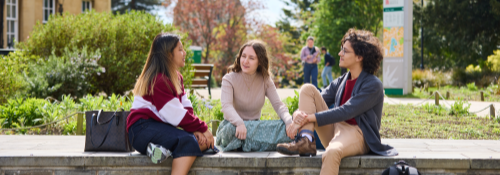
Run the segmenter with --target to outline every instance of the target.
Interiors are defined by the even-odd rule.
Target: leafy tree
[[[319,0],[282,0],[286,5],[290,7],[294,7],[293,9],[289,9],[283,8],[284,17],[274,25],[278,28],[281,33],[288,33],[291,37],[291,43],[292,41],[296,47],[286,47],[287,51],[292,52],[299,52],[300,46],[303,41],[301,41],[301,34],[308,31],[311,25],[311,19],[316,10],[315,4],[319,4]],[[292,22],[296,22],[298,26],[292,25]]]
[[[316,7],[317,7],[313,20],[314,27],[309,32],[302,35],[304,38],[310,35],[316,37],[316,45],[325,46],[334,57],[340,50],[340,41],[349,28],[364,29],[370,31],[379,36],[382,30],[383,5],[380,0],[354,0],[350,1],[340,0],[320,0]]]
[[[99,66],[104,67],[105,72],[93,75],[90,81],[92,86],[90,93],[104,92],[108,94],[116,93],[121,94],[132,89],[145,63],[152,42],[157,34],[163,32],[178,33],[176,29],[169,24],[165,25],[153,15],[143,12],[132,11],[129,13],[118,15],[114,15],[111,13],[98,13],[91,11],[92,12],[76,15],[68,14],[51,16],[50,20],[44,24],[38,23],[30,34],[30,36],[25,42],[18,43],[17,47],[21,50],[25,50],[27,55],[35,55],[43,58],[47,58],[54,53],[56,57],[61,57],[64,52],[64,48],[82,48],[87,46],[89,51],[93,52],[99,49],[102,57],[96,62]],[[186,39],[186,35],[181,33],[181,39],[185,48],[188,52],[187,58],[190,58],[192,54],[188,48],[191,42]],[[190,62],[188,62],[181,73],[184,75],[185,80],[190,80]],[[191,86],[187,83],[186,88]]]
[[[204,50],[202,55],[204,63],[213,63],[215,66],[213,74],[215,79],[220,82],[228,67],[234,60],[237,54],[239,48],[247,39],[249,33],[257,32],[262,23],[252,16],[247,15],[256,10],[262,8],[261,4],[254,0],[245,1],[233,0],[188,0],[176,1],[174,0],[163,5],[168,6],[172,3],[176,4],[173,11],[175,25],[180,27],[181,31],[188,33],[189,38],[192,40],[194,45],[202,46]]]
[[[464,68],[470,64],[478,65],[481,61],[485,61],[489,55],[500,46],[500,38],[498,34],[500,30],[500,1],[496,0],[485,1],[453,0],[429,0],[422,9],[421,3],[414,5],[414,25],[418,30],[420,26],[419,20],[422,19],[422,23],[424,30],[424,65],[429,68],[437,68],[446,70],[456,67]],[[418,51],[414,56],[414,66],[420,65],[420,37],[414,41],[414,49]],[[414,32],[414,39],[418,36],[420,32]]]
[[[161,0],[112,0],[112,9],[113,13],[120,13],[122,14],[128,12],[132,10],[139,11],[151,12],[155,7],[161,5]]]
[[[237,49],[245,39],[246,29],[247,25],[252,23],[251,19],[245,15],[262,7],[255,1],[247,1],[243,4],[238,0],[189,0],[175,1],[163,4],[168,7],[171,3],[177,3],[173,11],[175,25],[180,27],[181,31],[187,32],[194,45],[202,46],[204,50],[203,57],[204,62],[208,63],[213,57],[211,52],[215,50],[221,50],[221,48],[214,48],[220,46],[224,47],[224,56],[234,57],[234,53],[237,52]]]

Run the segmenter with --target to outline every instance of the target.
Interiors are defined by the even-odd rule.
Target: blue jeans
[[[332,73],[332,66],[325,66],[322,72],[322,76],[323,86],[327,87],[326,86],[328,85],[327,81],[327,77],[328,79],[330,84],[333,80]]]
[[[304,63],[303,71],[304,75],[304,84],[307,83],[311,83],[311,79],[312,81],[312,83],[317,89],[318,87],[317,79],[318,75],[318,68],[317,64],[314,64]]]
[[[193,134],[177,128],[171,125],[151,119],[139,119],[130,127],[128,132],[129,136],[129,140],[132,144],[133,148],[142,154],[146,154],[147,147],[150,142],[161,145],[165,148],[170,150],[173,158],[188,156],[201,156],[203,155],[199,147],[197,140]]]

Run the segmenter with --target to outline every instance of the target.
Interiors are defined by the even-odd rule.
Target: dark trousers
[[[318,88],[318,84],[317,80],[318,74],[318,66],[319,65],[315,64],[304,63],[303,69],[304,77],[304,84],[307,83],[311,83],[317,88]]]
[[[140,119],[132,125],[129,129],[129,139],[135,149],[142,154],[146,154],[146,150],[149,143],[150,142],[161,145],[165,148],[170,150],[173,158],[188,156],[201,156],[203,155],[199,147],[197,140],[193,134],[177,128],[171,125],[151,119]]]

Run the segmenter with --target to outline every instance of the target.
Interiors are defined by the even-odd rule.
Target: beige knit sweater
[[[267,96],[271,103],[274,109],[287,126],[292,123],[292,118],[285,104],[280,99],[275,86],[271,78],[264,79],[261,73],[257,73],[253,75],[248,75],[242,72],[237,73],[232,72],[225,75],[222,80],[222,91],[221,95],[222,111],[224,114],[224,119],[236,126],[243,124],[243,120],[259,120],[261,116],[261,111],[265,101],[265,97]]]

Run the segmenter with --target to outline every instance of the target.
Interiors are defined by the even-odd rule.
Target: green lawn
[[[430,97],[434,99],[434,95],[431,95],[430,92],[435,92],[436,90],[445,97],[446,97],[446,92],[449,91],[450,95],[450,100],[455,100],[464,99],[470,101],[481,101],[480,94],[482,90],[484,94],[484,101],[489,102],[499,102],[500,100],[500,95],[496,95],[493,93],[488,89],[472,90],[470,90],[466,87],[446,86],[444,87],[440,87],[439,89],[436,87],[430,87],[427,92],[422,90],[422,92],[419,88],[415,88],[413,93],[401,96],[399,95],[387,95],[390,97],[416,98],[426,99]]]
[[[436,107],[433,105],[416,106],[410,105],[390,105],[386,103],[383,110],[382,125],[380,132],[382,138],[409,138],[432,139],[492,139],[496,140],[500,139],[500,120],[493,120],[468,114],[461,116],[450,115],[450,110],[443,107]],[[278,120],[279,118],[272,107],[267,98],[262,113],[261,120]]]
[[[450,115],[450,109],[443,107],[437,107],[433,104],[429,104],[420,106],[406,105],[390,105],[386,103],[383,110],[382,124],[380,132],[382,138],[410,138],[433,139],[491,139],[496,140],[500,139],[500,119],[493,120],[486,118],[478,117],[474,115],[466,114],[460,116]],[[73,125],[65,125],[67,121],[63,121],[49,128],[38,128],[20,132],[16,132],[4,130],[0,130],[0,134],[55,135],[66,135],[65,130],[69,130],[64,127],[76,127]],[[262,120],[280,120],[267,98],[262,111]],[[203,118],[208,121],[212,120],[213,116]],[[74,123],[75,118],[70,118],[68,123]],[[211,123],[208,123],[210,130],[211,128]],[[220,108],[214,110],[220,110]]]

